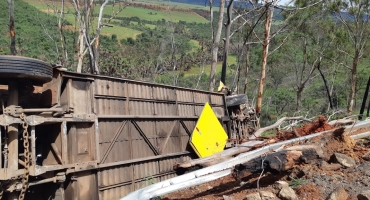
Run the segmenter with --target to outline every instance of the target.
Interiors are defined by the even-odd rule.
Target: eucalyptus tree
[[[216,67],[217,63],[217,58],[218,54],[219,46],[221,35],[223,24],[224,8],[225,4],[225,0],[220,0],[219,15],[219,19],[218,19],[216,35],[213,38],[213,32],[212,30],[212,35],[213,41],[211,51],[212,56],[212,60],[210,74],[210,81],[209,90],[212,91],[214,90],[215,84]],[[211,2],[211,7],[210,11],[212,15],[211,25],[213,25],[213,19],[212,0]],[[213,27],[210,28],[213,30]]]
[[[339,63],[350,71],[350,75],[351,79],[349,96],[347,104],[347,111],[349,114],[352,113],[355,102],[356,92],[356,84],[357,80],[359,63],[363,57],[366,52],[368,45],[369,47],[368,40],[370,36],[370,28],[369,24],[370,20],[370,0],[327,0],[327,8],[334,16],[341,28],[338,28],[339,31],[344,29],[347,32],[343,33],[338,33],[344,35],[349,42],[352,48],[342,49],[340,48],[336,49],[351,58],[349,63],[345,62]]]
[[[92,13],[94,5],[94,0],[83,0],[85,1],[72,0],[73,7],[76,13],[76,19],[78,24],[79,30],[79,39],[78,37],[79,46],[77,72],[82,72],[82,66],[84,57],[87,52],[89,53],[90,65],[90,72],[94,74],[99,74],[99,68],[98,64],[99,54],[99,44],[100,32],[105,25],[103,22],[103,12],[105,8],[109,2],[109,0],[102,1],[100,6],[99,11],[97,22],[97,26],[95,34],[91,34],[89,33],[92,28],[91,28],[93,20],[91,18]],[[108,23],[129,4],[125,4],[124,6],[120,6],[117,11],[113,10],[112,16],[108,19]],[[111,6],[114,8],[114,4]]]
[[[320,71],[325,81],[326,81],[325,77],[320,68],[320,64],[323,65],[328,63],[323,57],[327,55],[329,51],[331,56],[333,56],[332,48],[335,36],[331,31],[335,24],[328,14],[324,11],[323,6],[325,4],[317,4],[307,9],[299,10],[296,15],[295,15],[288,20],[289,26],[295,28],[289,40],[285,46],[283,55],[286,60],[285,65],[288,64],[292,66],[292,72],[294,72],[294,82],[293,87],[296,93],[296,111],[298,111],[301,107],[303,93],[309,82],[316,76],[315,71],[318,70]],[[316,0],[311,1],[301,0],[297,0],[294,4],[300,7],[306,7],[307,5],[320,2]],[[331,101],[330,94],[328,93],[330,103]]]

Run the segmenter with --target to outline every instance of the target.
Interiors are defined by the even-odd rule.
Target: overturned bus
[[[205,103],[208,102],[229,136],[228,146],[233,146],[241,139],[248,137],[251,128],[248,124],[253,114],[246,106],[247,101],[245,97],[228,98],[228,107],[224,94],[150,83],[110,77],[69,72],[35,59],[13,56],[0,56],[0,97],[1,103],[0,114],[0,199],[73,199],[77,200],[88,199],[118,199],[139,188],[176,176],[173,165],[197,157],[189,146],[189,138]]]

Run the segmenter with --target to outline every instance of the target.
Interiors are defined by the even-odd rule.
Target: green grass
[[[172,12],[164,11],[158,11],[151,9],[147,9],[136,7],[128,6],[121,12],[116,16],[121,17],[138,17],[145,20],[153,21],[165,19],[171,21],[177,22],[180,20],[189,22],[206,23],[209,21],[195,13],[188,13],[176,11],[170,11]],[[23,0],[26,2],[40,10],[44,12],[52,12],[51,6],[61,10],[61,2],[46,1],[34,0]],[[182,4],[182,6],[178,6],[182,3],[176,3],[170,2],[170,7],[192,8],[196,8],[196,5],[186,4]],[[71,2],[65,2],[65,12],[74,13],[74,9]],[[112,5],[107,5],[105,8],[103,13],[108,15],[112,15]],[[159,3],[156,1],[149,1],[149,3],[159,5],[163,4],[168,5],[168,2],[163,3]],[[96,6],[94,9],[94,13],[99,13],[100,6]],[[115,12],[119,9],[119,5],[117,3],[114,8]],[[148,14],[152,11],[152,15]]]
[[[141,33],[141,31],[136,30],[124,27],[122,27],[118,25],[110,24],[112,27],[107,26],[102,29],[101,31],[101,35],[110,36],[114,34],[117,35],[117,39],[119,40],[128,38],[129,37],[135,38],[137,35]],[[65,19],[73,25],[75,24],[75,16],[72,14],[65,14]],[[47,8],[46,4],[43,4],[37,3],[38,7],[36,7],[40,10],[42,10],[42,9],[39,8]],[[95,20],[92,25],[92,30],[95,31],[97,26],[97,20]],[[26,0],[28,1],[32,1],[32,3],[35,1],[31,0]],[[43,10],[44,11],[46,12],[48,10]],[[118,21],[120,20],[115,20]]]
[[[196,52],[200,47],[200,45],[198,41],[196,40],[190,40],[191,52]]]
[[[178,22],[180,20],[188,22],[206,23],[209,21],[195,13],[189,13],[174,11],[168,12],[170,11],[158,11],[150,9],[146,9],[137,7],[132,7],[128,6],[121,12],[116,16],[121,17],[138,17],[141,19],[151,21],[155,21],[164,19],[168,21]],[[103,13],[108,15],[112,15],[112,7],[113,6],[109,5],[105,8]],[[99,7],[95,7],[95,12],[99,12]],[[116,6],[115,5],[115,13],[119,8],[120,7]],[[148,14],[151,13],[153,14]]]
[[[260,135],[263,137],[268,137],[266,138],[275,137],[277,136],[276,131],[277,130],[269,130],[264,132]]]
[[[186,76],[199,75],[201,73],[202,69],[202,67],[193,67],[189,70],[184,72],[185,78]],[[228,65],[236,64],[236,56],[232,55],[229,55],[228,61]],[[222,61],[220,62],[218,62],[216,66],[216,74],[221,72],[222,68]],[[211,65],[206,65],[204,71],[205,74],[209,74],[211,69]],[[227,72],[228,73],[230,73],[230,69],[228,67]]]
[[[156,25],[150,24],[145,24],[144,26],[149,28],[152,29],[156,28]],[[138,23],[139,22],[131,21],[130,24],[137,25]]]
[[[177,2],[171,2],[163,0],[139,0],[135,2],[137,2],[150,3],[148,4],[167,6],[181,8],[187,8],[198,9],[209,10],[209,8],[208,6],[204,6],[204,3],[200,1],[201,4],[197,5],[193,4],[188,4]],[[213,8],[218,10],[218,7],[215,7]]]
[[[165,19],[169,21],[177,22],[180,20],[190,22],[205,23],[209,21],[200,16],[194,13],[189,13],[173,11],[174,12],[160,11],[156,11],[151,9],[147,9],[135,7],[127,7],[116,16],[123,17],[133,17],[135,16],[141,19],[149,20],[153,21]],[[102,36],[103,35],[111,36],[112,34],[116,34],[118,40],[123,39],[130,37],[135,38],[141,31],[136,30],[111,24],[114,27],[104,27],[101,32]],[[61,2],[54,3],[50,1],[46,2],[38,0],[26,0],[24,1],[44,12],[51,13],[53,12],[52,7],[59,9],[61,8]],[[65,12],[70,13],[74,13],[74,9],[72,3],[65,3]],[[69,22],[74,25],[75,23],[75,18],[73,14],[66,14],[65,19]],[[112,5],[107,5],[104,10],[104,14],[111,15],[112,13]],[[145,24],[145,26],[153,29],[157,26],[150,24]],[[92,28],[92,30],[96,29],[97,21],[94,21]],[[96,6],[94,12],[98,13],[100,7]],[[119,9],[119,5],[115,5],[115,10]],[[116,19],[112,19],[112,21],[118,22],[120,21]],[[154,14],[149,14],[151,12]]]

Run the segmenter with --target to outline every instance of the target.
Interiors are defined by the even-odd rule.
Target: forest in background
[[[351,98],[353,63],[357,61],[355,94],[352,115],[358,115],[360,107],[370,73],[369,60],[369,17],[365,14],[370,7],[370,3],[366,1],[356,7],[348,3],[356,1],[297,1],[294,7],[274,8],[271,28],[270,49],[266,65],[266,75],[263,96],[261,117],[262,123],[269,123],[281,117],[302,115],[308,117],[324,114],[330,115],[336,113],[343,115],[349,113],[347,108]],[[105,75],[147,81],[203,90],[209,90],[210,82],[210,72],[216,27],[219,17],[218,7],[214,7],[213,21],[213,32],[211,28],[209,8],[203,9],[191,8],[183,10],[161,4],[134,6],[126,2],[119,2],[114,5],[110,2],[104,10],[102,33],[99,38],[99,73]],[[53,64],[60,64],[72,71],[77,71],[79,53],[81,45],[79,24],[72,4],[69,0],[64,11],[60,16],[60,2],[15,1],[15,23],[17,55],[37,58]],[[218,45],[216,73],[216,84],[221,78],[221,70],[222,62],[227,56],[225,84],[235,93],[247,93],[251,105],[256,104],[263,60],[266,13],[267,7],[257,3],[255,7],[234,6],[233,12],[234,22],[229,26],[232,34],[226,57],[224,42],[226,26],[222,26],[221,41]],[[100,5],[96,4],[89,12],[91,17],[86,21],[91,25],[88,29],[92,39],[96,34],[98,25],[97,21]],[[9,49],[9,28],[2,28],[0,32],[0,55],[7,55],[11,53]],[[91,73],[89,54],[86,50],[81,71],[85,73]],[[0,27],[7,27],[9,20],[8,12],[2,12],[0,18]],[[4,11],[9,9],[7,3],[2,1],[0,7]],[[227,24],[228,18],[226,10],[222,20]],[[331,107],[328,98],[328,92],[332,102]],[[341,12],[346,7],[349,13]],[[59,40],[62,31],[63,40]],[[84,14],[83,6],[80,12]],[[335,14],[339,10],[339,17]]]

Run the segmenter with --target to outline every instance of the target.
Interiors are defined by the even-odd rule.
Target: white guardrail
[[[322,134],[332,131],[332,130],[322,132],[313,134],[277,143],[268,145],[252,151],[240,154],[235,157],[217,164],[173,178],[157,183],[151,185],[141,189],[135,191],[120,199],[123,200],[145,200],[164,195],[176,191],[209,182],[220,178],[228,175],[232,173],[232,169],[235,165],[244,163],[249,161],[259,156],[269,152],[274,151],[285,145],[291,144],[297,142],[313,138]],[[358,123],[354,125],[347,126],[345,130],[347,132],[361,128],[370,126],[370,121],[364,121]],[[351,136],[353,139],[358,139],[370,136],[370,132],[366,132]]]

